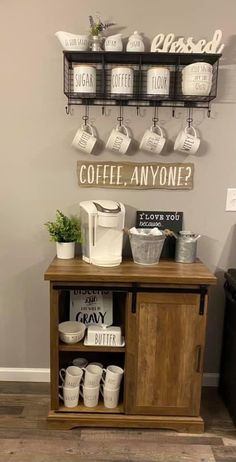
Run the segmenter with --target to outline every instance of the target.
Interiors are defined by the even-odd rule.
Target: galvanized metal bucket
[[[197,244],[197,240],[200,238],[200,234],[196,234],[190,231],[180,231],[178,236],[177,237],[176,241],[175,260],[176,262],[187,263],[194,263],[196,259]]]

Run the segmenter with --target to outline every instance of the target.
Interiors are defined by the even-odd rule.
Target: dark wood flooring
[[[46,418],[49,406],[49,384],[6,382],[0,382],[0,462],[132,462],[236,462],[236,429],[216,390],[212,388],[203,388],[202,413],[206,423],[206,430],[204,434],[200,435],[178,433],[173,431],[147,430],[97,429],[77,429],[65,431],[53,430],[48,430]]]

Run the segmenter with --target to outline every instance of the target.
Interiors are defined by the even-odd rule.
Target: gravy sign
[[[170,189],[189,190],[193,189],[193,182],[194,164],[190,163],[143,163],[121,162],[99,162],[77,161],[77,168],[78,182],[80,187],[98,187],[109,188],[132,189]]]

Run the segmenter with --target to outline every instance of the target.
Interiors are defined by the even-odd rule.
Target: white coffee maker
[[[122,260],[122,255],[123,233],[125,214],[125,206],[121,203],[108,200],[94,200],[90,201],[84,201],[80,203],[80,215],[82,235],[82,257],[84,261],[99,266],[111,267],[112,266],[118,266]]]

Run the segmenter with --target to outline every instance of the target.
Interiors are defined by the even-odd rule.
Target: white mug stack
[[[114,408],[118,406],[119,398],[120,386],[124,371],[121,367],[114,365],[108,365],[107,369],[103,369],[104,376],[102,379],[103,384],[101,385],[100,390],[104,400],[104,406],[107,408]]]
[[[62,389],[62,395],[59,391],[59,398],[64,402],[64,406],[70,408],[78,406],[79,402],[79,395],[83,398],[84,407],[97,407],[100,390],[104,400],[104,406],[108,408],[113,408],[117,407],[119,399],[120,386],[124,371],[121,367],[114,365],[110,365],[104,370],[102,363],[91,363],[84,367],[80,367],[73,365],[66,368],[67,369],[62,368],[59,373],[62,384],[59,386],[59,390]],[[76,363],[86,362],[85,358],[77,358]]]
[[[212,85],[213,68],[211,64],[204,62],[198,62],[185,66],[182,72],[182,91],[183,95],[190,96],[208,96],[210,93]]]
[[[89,364],[86,368],[82,368],[85,372],[83,381],[81,387],[80,393],[83,398],[84,402],[85,407],[93,407],[97,406],[99,397],[100,382],[101,380],[103,369],[99,365],[95,364]]]
[[[79,401],[80,383],[83,375],[83,371],[80,367],[74,366],[70,366],[66,369],[62,368],[59,373],[59,375],[62,381],[62,385],[58,387],[61,388],[63,393],[62,396],[59,392],[60,399],[64,402],[65,407],[72,408],[77,406]]]

